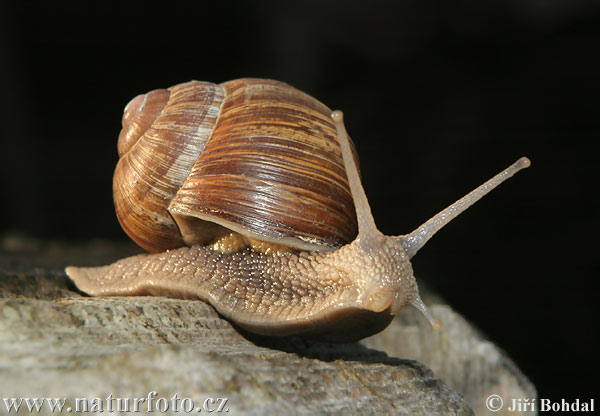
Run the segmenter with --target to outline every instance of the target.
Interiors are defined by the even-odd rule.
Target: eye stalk
[[[380,312],[389,308],[391,314],[396,314],[403,306],[410,304],[423,313],[436,330],[440,327],[439,322],[434,318],[421,299],[409,260],[417,253],[434,234],[497,186],[520,170],[530,166],[530,160],[524,157],[439,213],[409,234],[398,236],[385,236],[376,227],[367,198],[361,183],[350,148],[348,136],[343,121],[343,113],[335,110],[331,116],[336,126],[337,134],[341,148],[347,176],[354,202],[358,223],[358,236],[351,245],[354,249],[353,257],[361,264],[361,272],[366,275],[364,291],[362,298],[362,307],[375,312]]]
[[[421,249],[434,234],[496,187],[522,169],[529,167],[531,163],[529,159],[525,157],[521,158],[504,170],[474,190],[446,208],[427,221],[411,233],[400,237],[403,241],[403,247],[410,259]]]

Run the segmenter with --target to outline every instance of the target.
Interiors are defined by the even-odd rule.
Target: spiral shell
[[[136,243],[153,253],[187,245],[212,243],[234,231],[248,239],[307,250],[329,250],[352,241],[356,234],[356,216],[330,109],[312,97],[284,83],[259,79],[240,79],[219,84],[194,81],[137,96],[126,106],[118,146],[120,159],[114,173],[113,190],[117,216],[123,228]]]

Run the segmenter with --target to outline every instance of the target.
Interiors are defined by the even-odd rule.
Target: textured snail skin
[[[233,231],[217,242],[207,245],[197,244],[160,253],[134,256],[103,267],[89,268],[67,267],[66,272],[80,290],[92,296],[156,295],[207,301],[223,315],[241,327],[256,333],[279,336],[297,334],[338,342],[349,342],[374,334],[387,326],[393,317],[403,306],[410,304],[421,310],[434,326],[438,326],[419,297],[417,285],[409,259],[442,227],[513,174],[529,165],[529,159],[523,158],[426,222],[412,233],[401,236],[386,236],[377,230],[358,172],[351,143],[344,128],[341,111],[331,113],[356,216],[359,234],[353,241],[335,250],[306,250],[253,240],[248,245],[245,237]],[[128,155],[138,146],[126,137],[118,146]],[[132,117],[129,113],[142,99],[136,97],[126,109],[124,119]],[[159,93],[145,100],[163,100],[166,93]],[[139,124],[141,130],[153,123],[143,119]]]
[[[262,253],[249,248],[233,253],[225,253],[198,245],[150,255],[141,255],[121,260],[109,266],[94,268],[69,268],[67,272],[81,290],[93,296],[145,295],[165,295],[178,298],[199,299],[209,302],[224,316],[249,331],[267,335],[285,335],[309,333],[312,337],[343,342],[359,339],[381,331],[392,319],[391,308],[410,302],[417,291],[409,260],[397,243],[389,239],[384,249],[372,258],[361,253],[361,249],[356,242],[335,251],[288,253]],[[394,276],[388,281],[382,282],[381,275]],[[397,294],[410,297],[406,299],[397,298]]]

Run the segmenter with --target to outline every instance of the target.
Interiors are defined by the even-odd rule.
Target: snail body
[[[523,158],[407,235],[386,236],[377,230],[359,176],[353,146],[346,133],[341,112],[331,110],[313,98],[285,84],[271,80],[241,79],[218,85],[196,81],[136,97],[126,106],[118,148],[121,158],[115,171],[113,188],[117,215],[124,229],[138,244],[154,253],[122,259],[111,265],[93,268],[67,267],[66,272],[80,290],[93,296],[162,295],[207,301],[229,320],[252,332],[270,335],[300,334],[340,342],[357,340],[383,330],[400,309],[409,303],[420,309],[434,326],[438,325],[420,299],[410,260],[433,234],[500,183],[530,163]]]

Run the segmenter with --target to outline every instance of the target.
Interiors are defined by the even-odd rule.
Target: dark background
[[[532,160],[532,167],[512,179],[441,232],[413,260],[415,272],[510,355],[537,387],[541,398],[588,398],[597,396],[599,336],[597,291],[592,286],[600,273],[596,259],[599,204],[597,183],[600,93],[600,2],[589,0],[406,1],[334,2],[323,1],[291,2],[163,2],[38,2],[0,2],[0,171],[1,177],[0,232],[20,232],[45,239],[77,241],[126,238],[115,219],[111,197],[111,175],[117,159],[116,144],[123,107],[134,95],[193,79],[221,82],[246,75],[283,80],[346,113],[346,125],[359,150],[364,184],[378,225],[387,234],[407,232],[524,154]]]

